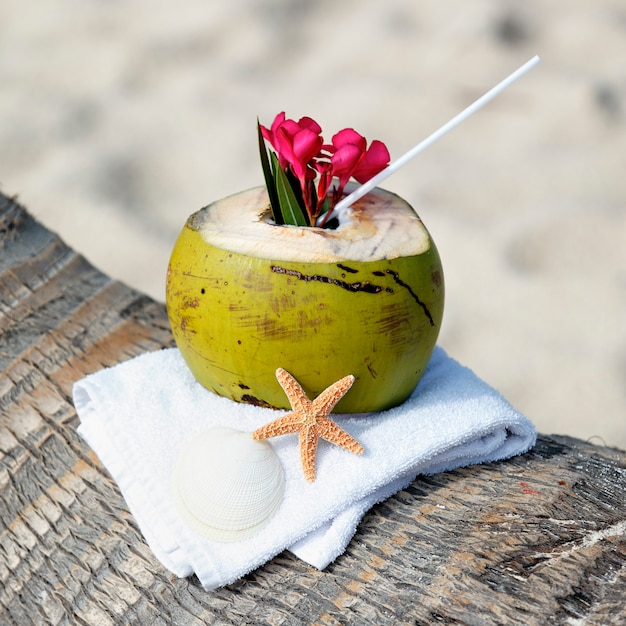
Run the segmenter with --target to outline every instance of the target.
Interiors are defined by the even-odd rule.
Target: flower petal
[[[333,171],[335,175],[339,176],[344,173],[350,174],[355,165],[357,164],[362,155],[362,150],[353,144],[345,144],[334,153],[331,158],[331,163],[333,167]]]
[[[277,130],[274,137],[275,141],[274,147],[275,147],[279,160],[281,168],[284,169],[287,163],[293,163],[294,159],[293,151],[292,140],[284,126],[280,126]]]
[[[306,128],[312,131],[318,135],[321,135],[322,130],[318,123],[311,118],[306,116],[301,118],[298,122],[298,124],[301,129]]]
[[[275,134],[278,128],[279,127],[284,123],[285,119],[285,113],[284,111],[277,114],[272,124],[271,129],[272,134]]]
[[[295,121],[290,119],[286,119],[279,127],[291,137],[293,137],[300,129],[299,125]]]
[[[365,151],[366,147],[366,139],[352,128],[346,128],[335,134],[332,138],[332,143],[335,148],[338,149],[347,144],[351,144],[357,146],[361,151]]]
[[[351,177],[354,168],[359,161],[362,155],[362,151],[358,147],[353,144],[345,144],[334,153],[331,160],[333,175],[339,177],[339,188],[342,189]]]
[[[293,151],[294,155],[301,163],[305,164],[316,156],[318,155],[323,143],[322,139],[318,134],[311,130],[306,128],[303,128],[296,133],[293,138]]]
[[[381,171],[389,164],[390,158],[388,150],[384,144],[378,140],[374,140],[367,151],[357,165],[351,175],[360,183],[363,183],[370,179]]]

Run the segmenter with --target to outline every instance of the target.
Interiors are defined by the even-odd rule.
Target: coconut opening
[[[228,197],[208,205],[189,218],[188,225],[199,233],[208,244],[240,254],[275,260],[311,262],[371,261],[423,254],[431,244],[429,235],[421,220],[407,202],[393,193],[377,188],[338,214],[336,228],[305,227],[276,224],[272,219],[265,187],[257,187]],[[345,193],[350,193],[355,186],[347,184]]]
[[[269,204],[264,211],[260,215],[260,219],[271,226],[285,226],[277,224],[274,220],[271,209]],[[326,222],[321,229],[330,230],[335,230],[340,226],[340,222],[338,217],[333,217]]]

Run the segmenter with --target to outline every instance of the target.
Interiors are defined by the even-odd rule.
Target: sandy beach
[[[544,433],[567,434],[626,449],[626,6],[622,0],[553,2],[481,0],[471,3],[398,0],[374,1],[241,0],[229,3],[190,1],[176,9],[172,3],[101,3],[67,0],[35,7],[16,0],[0,2],[0,189],[20,200],[41,221],[103,271],[162,301],[165,277],[170,250],[188,215],[211,201],[263,182],[256,141],[256,116],[267,125],[281,109],[295,119],[307,114],[319,121],[328,136],[347,126],[386,143],[395,159],[535,54],[543,61],[519,82],[384,184],[408,200],[424,220],[439,248],[446,275],[447,300],[440,346],[496,388]]]

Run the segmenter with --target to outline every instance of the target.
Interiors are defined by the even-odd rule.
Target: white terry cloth
[[[317,450],[317,481],[308,484],[302,473],[297,433],[268,440],[279,456],[285,473],[285,497],[274,519],[255,536],[235,543],[220,543],[202,537],[187,527],[176,511],[170,491],[171,474],[179,452],[194,435],[214,427],[225,426],[251,432],[284,412],[234,402],[209,392],[195,380],[176,348],[151,352],[88,376],[74,384],[74,402],[81,422],[78,432],[84,437],[113,476],[151,549],[164,566],[181,578],[195,573],[206,590],[229,584],[272,558],[286,548],[321,570],[343,552],[363,515],[371,506],[407,486],[418,474],[429,474],[478,463],[504,459],[529,450],[536,441],[535,427],[497,392],[437,347],[417,389],[403,405],[387,411],[360,415],[333,415],[332,419],[364,445],[365,453],[358,456],[322,440]]]

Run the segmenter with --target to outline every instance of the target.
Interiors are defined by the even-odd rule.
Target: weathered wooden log
[[[415,480],[411,486],[368,512],[345,554],[321,573],[286,552],[231,586],[206,593],[193,578],[179,580],[167,572],[150,552],[114,481],[75,430],[78,420],[70,396],[74,381],[101,368],[173,343],[163,305],[104,275],[38,223],[14,201],[0,195],[0,624],[377,624],[617,624],[626,622],[626,452],[561,436],[541,436],[534,451],[505,462],[486,464]]]

